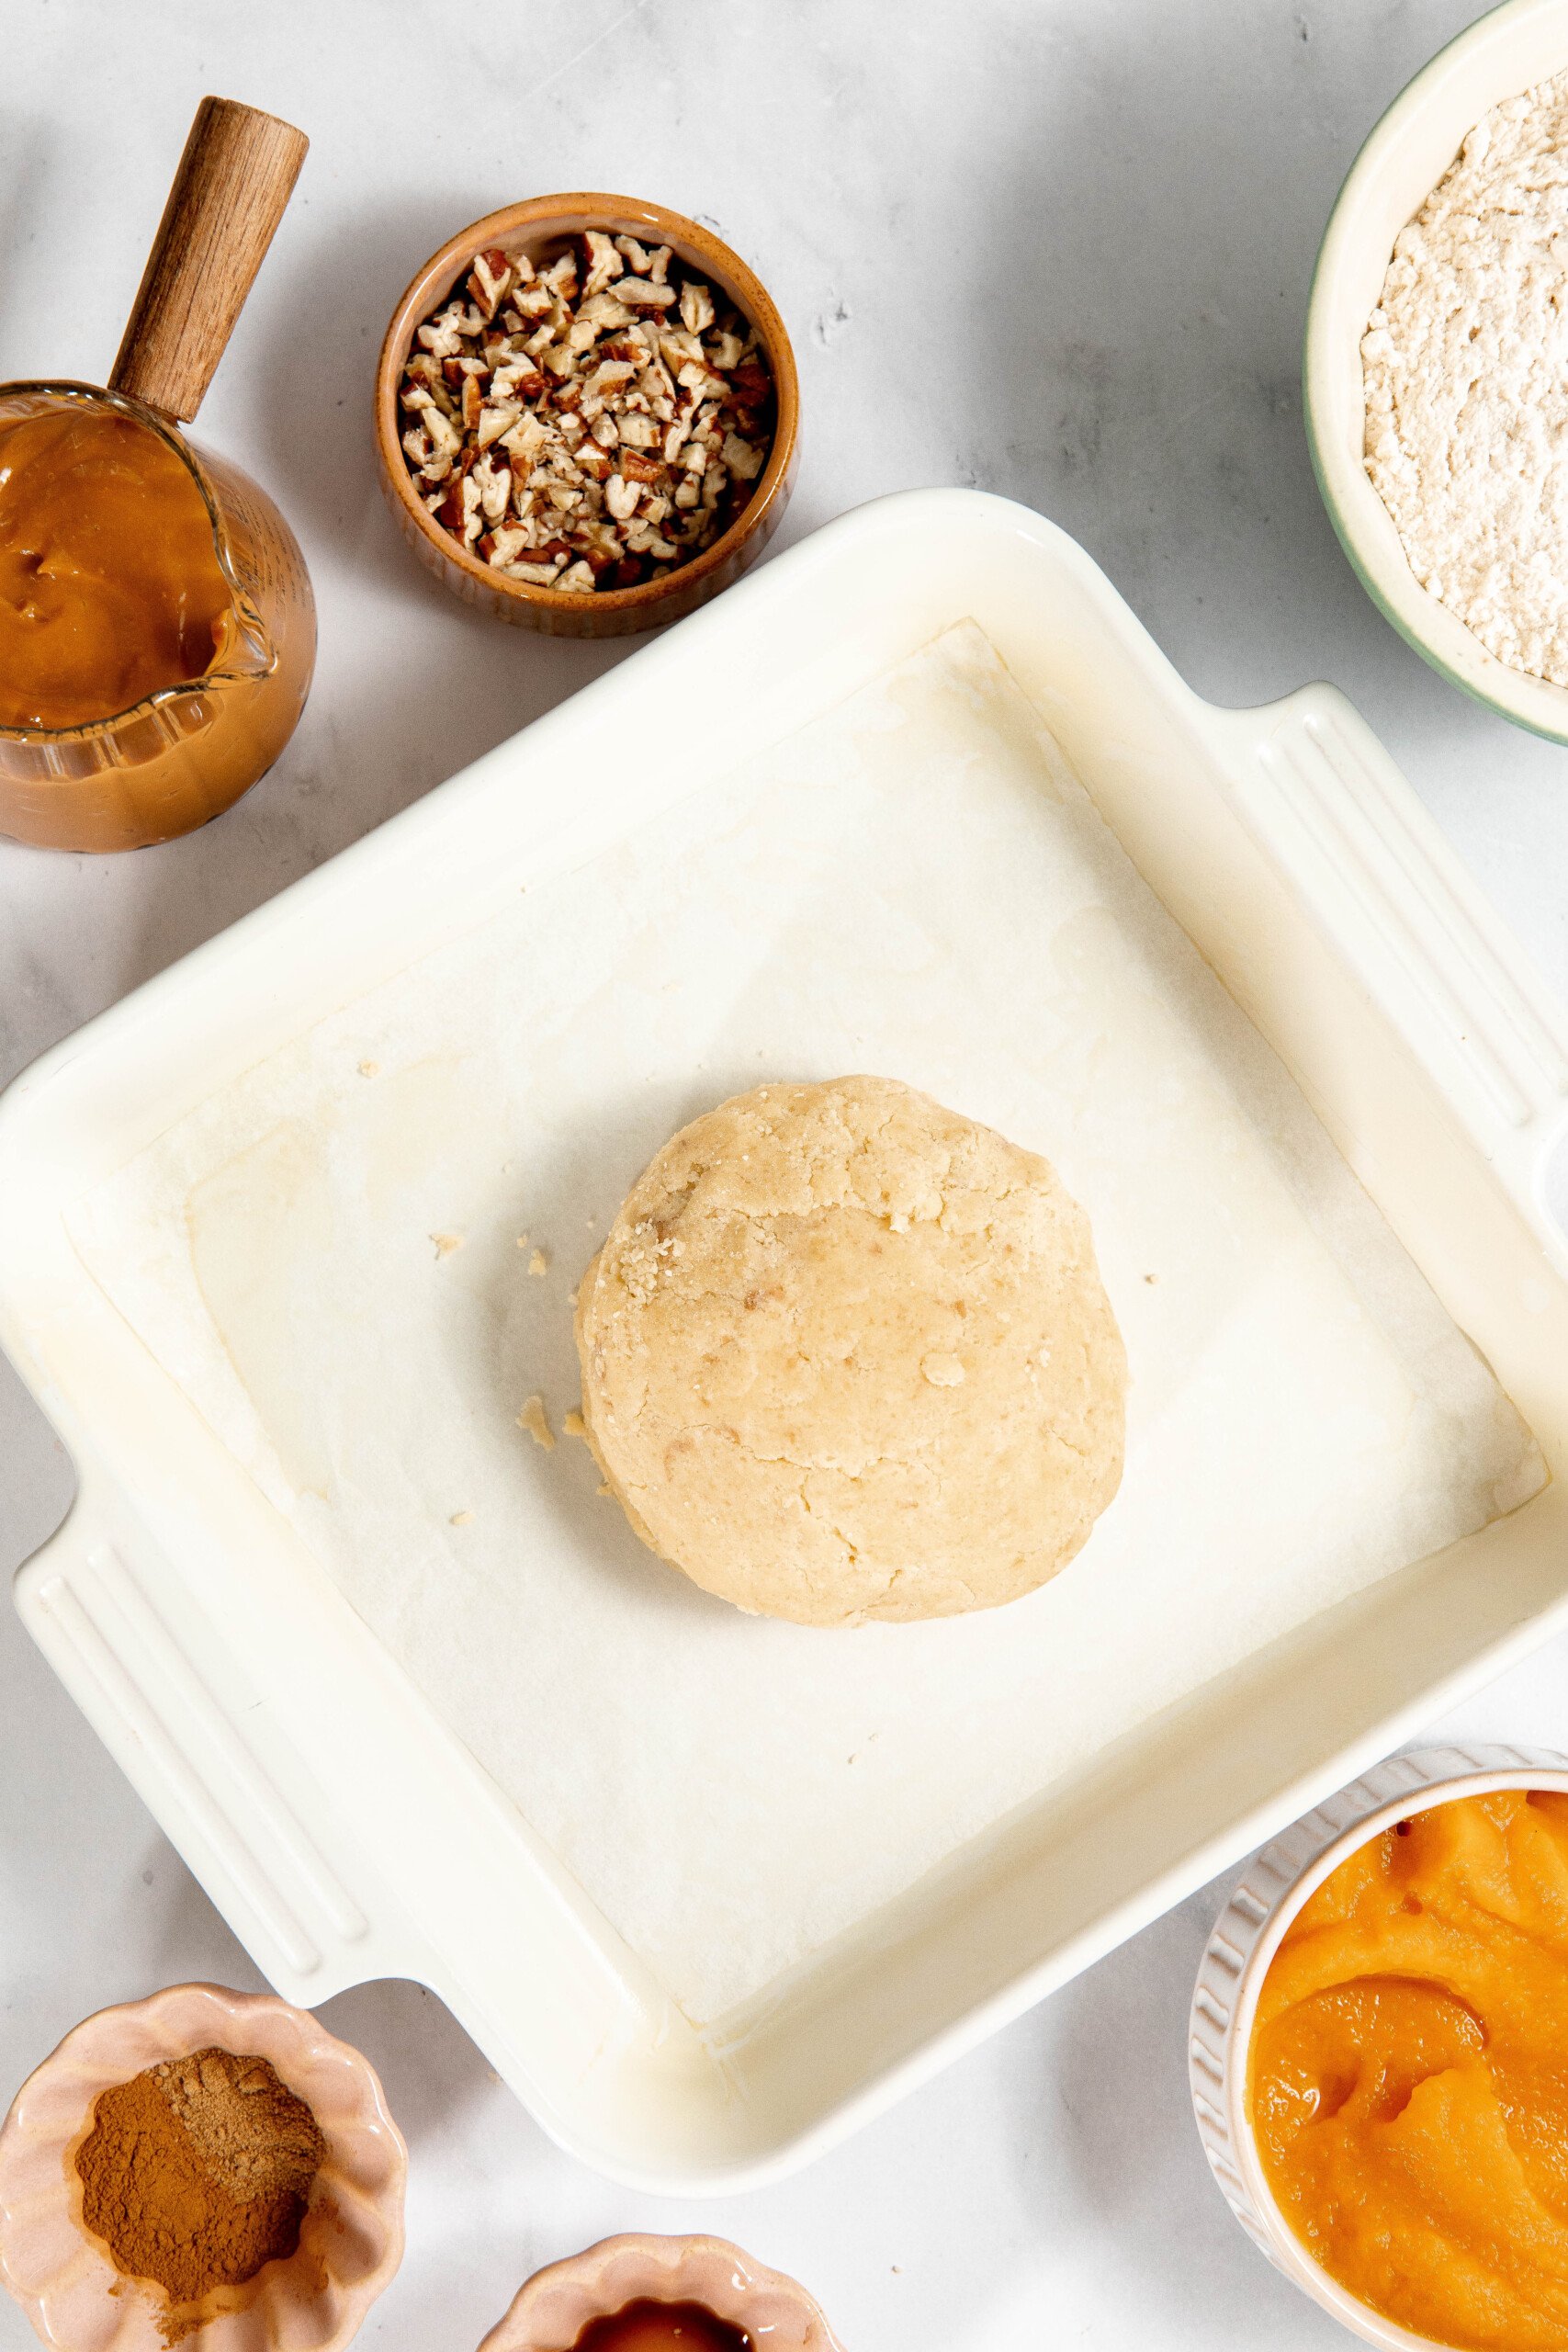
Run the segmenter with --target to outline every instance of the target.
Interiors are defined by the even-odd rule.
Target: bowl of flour
[[[1325,233],[1309,306],[1304,364],[1305,414],[1314,463],[1330,518],[1369,594],[1417,650],[1446,677],[1512,721],[1568,744],[1568,0],[1506,0],[1436,56],[1378,123],[1350,171]]]

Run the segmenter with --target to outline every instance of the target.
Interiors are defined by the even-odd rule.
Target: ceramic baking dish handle
[[[1237,810],[1312,920],[1415,1054],[1474,1137],[1554,1264],[1568,1272],[1568,1019],[1551,1000],[1379,740],[1341,694],[1326,685],[1312,685],[1270,707],[1222,716]]]
[[[175,1594],[172,1569],[145,1529],[112,1506],[112,1485],[79,1461],[79,1495],[62,1528],[17,1573],[16,1604],[40,1648],[132,1784],[278,1991],[301,2006],[314,2006],[344,1986],[372,1976],[416,1973],[406,1940],[388,1932],[384,1896],[349,1885],[344,1853],[328,1859],[332,1815],[318,1791],[305,1785],[293,1747],[216,1630],[185,1593]]]

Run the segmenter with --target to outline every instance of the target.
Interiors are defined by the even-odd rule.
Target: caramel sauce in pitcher
[[[219,815],[265,773],[288,740],[306,699],[315,654],[314,605],[302,557],[288,524],[267,495],[235,467],[191,446],[165,416],[124,395],[76,383],[0,385],[0,835],[61,850],[118,851],[172,839]]]
[[[191,472],[157,433],[125,413],[75,402],[0,420],[0,727],[59,729],[92,724],[121,713],[157,691],[203,677],[221,645],[233,597],[216,554],[211,516]]]

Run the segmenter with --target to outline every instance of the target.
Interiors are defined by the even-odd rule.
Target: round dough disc
[[[700,1586],[747,1611],[822,1626],[937,1617],[1010,1601],[1051,1578],[1078,1550],[1121,1482],[1125,1351],[1095,1262],[1088,1219],[1045,1160],[897,1081],[862,1075],[821,1083],[769,1083],[723,1103],[674,1136],[635,1184],[580,1288],[577,1327],[586,1431],[609,1484],[641,1538]]]

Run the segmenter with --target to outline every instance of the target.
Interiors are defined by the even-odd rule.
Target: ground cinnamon
[[[215,2289],[248,2281],[268,2262],[293,2255],[326,2143],[310,2108],[284,2086],[266,2059],[209,2047],[145,2071],[98,2095],[92,2130],[76,2155],[86,2227],[106,2244],[119,2271],[161,2286],[175,2306],[197,2302]]]

